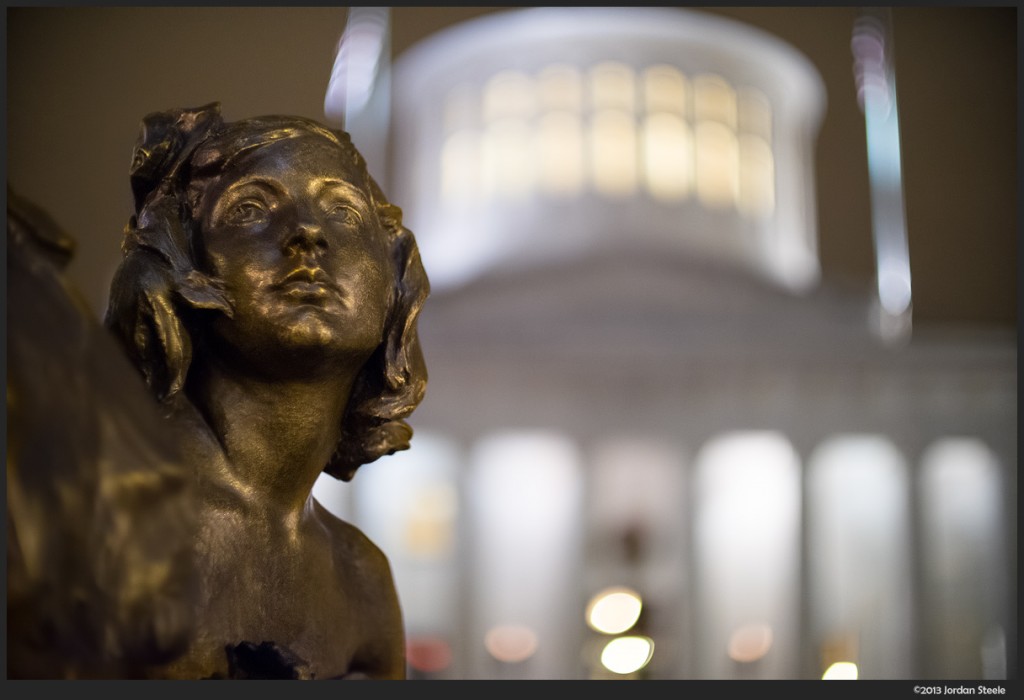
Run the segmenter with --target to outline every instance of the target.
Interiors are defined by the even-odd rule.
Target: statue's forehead
[[[289,138],[272,140],[255,145],[251,144],[234,152],[225,152],[225,163],[217,172],[192,183],[193,195],[209,202],[217,199],[224,193],[245,182],[256,180],[265,180],[285,185],[286,189],[313,190],[326,181],[345,183],[354,196],[369,205],[373,199],[367,174],[344,147],[322,136],[302,133]]]
[[[232,180],[248,176],[255,172],[262,172],[278,178],[325,177],[346,181],[361,190],[365,190],[367,186],[365,175],[342,146],[317,134],[299,134],[289,138],[276,140],[246,149],[233,157],[229,154],[230,161],[221,174],[221,179]]]

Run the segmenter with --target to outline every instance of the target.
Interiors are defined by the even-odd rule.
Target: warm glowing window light
[[[537,93],[533,78],[521,71],[505,70],[490,77],[483,90],[482,116],[486,127],[482,136],[480,177],[483,195],[513,198],[521,197],[529,193],[533,185],[535,159],[532,152],[532,130],[527,121],[536,111]]]
[[[739,150],[736,135],[733,131],[722,123],[711,121],[701,121],[696,124],[695,135],[696,167],[696,188],[702,204],[711,209],[726,209],[735,206],[739,192]]]
[[[665,112],[686,116],[688,94],[690,90],[686,76],[679,70],[673,66],[661,64],[647,67],[643,73],[643,89],[645,109],[648,113]]]
[[[579,193],[582,189],[584,181],[584,131],[578,112],[550,112],[539,119],[537,135],[539,164],[538,180],[543,191],[548,194],[556,196],[567,196]]]
[[[814,209],[813,148],[825,101],[823,82],[811,63],[785,43],[753,28],[702,13],[669,8],[533,8],[489,15],[440,32],[397,57],[392,74],[394,121],[393,197],[402,202],[436,289],[458,285],[507,262],[539,262],[551,250],[579,252],[616,232],[643,238],[652,249],[671,248],[724,258],[795,290],[805,290],[819,278]],[[644,226],[622,226],[618,221],[644,221]],[[476,142],[454,136],[458,132],[476,135]]]
[[[532,133],[528,123],[515,119],[503,119],[489,125],[483,136],[481,152],[482,164],[482,178],[481,187],[485,196],[503,196],[507,198],[515,198],[527,195],[533,186],[535,160],[531,151]]]
[[[633,114],[618,109],[602,109],[593,115],[591,121],[590,144],[591,174],[595,189],[601,194],[612,197],[624,197],[632,195],[637,187],[637,142],[636,123]]]
[[[524,119],[532,116],[536,108],[537,92],[533,78],[522,71],[506,70],[493,75],[486,83],[483,93],[483,118],[485,123],[509,117]]]
[[[541,69],[537,74],[537,83],[538,95],[542,109],[551,110],[562,110],[579,114],[583,109],[583,75],[579,69],[569,64],[552,64]]]
[[[714,75],[700,75],[694,79],[695,107],[696,174],[698,195],[705,206],[715,209],[731,208],[737,202],[739,188],[739,152],[736,134],[737,118],[736,92],[722,77]]]
[[[608,109],[615,109],[633,113],[636,109],[636,77],[632,68],[624,64],[612,61],[596,64],[589,72],[591,103],[594,110]]]
[[[632,628],[639,618],[642,610],[642,601],[637,591],[624,587],[613,587],[600,592],[593,597],[588,604],[586,614],[586,619],[589,625],[597,631],[607,634],[619,634]]]
[[[592,67],[589,73],[590,101],[592,108],[589,151],[593,186],[601,194],[612,197],[622,197],[632,195],[637,188],[637,140],[635,112],[636,106],[635,95],[636,89],[634,72],[628,65],[607,60]]]
[[[736,90],[721,76],[704,74],[697,76],[694,80],[695,102],[695,118],[698,122],[711,121],[721,124],[734,132],[737,127],[737,97]]]
[[[772,215],[776,206],[771,106],[763,92],[750,88],[735,89],[720,76],[704,74],[691,81],[677,68],[662,64],[646,67],[639,76],[626,64],[605,60],[585,72],[566,64],[554,63],[532,74],[517,70],[502,70],[485,82],[478,110],[472,106],[472,92],[464,84],[448,96],[444,120],[450,131],[441,151],[441,198],[448,203],[468,202],[475,198],[519,199],[537,190],[559,198],[581,193],[587,181],[598,194],[613,198],[633,197],[642,187],[653,199],[671,204],[681,202],[695,189],[703,206],[715,209],[734,209],[750,220],[764,220]],[[482,120],[480,129],[471,126],[478,111]],[[584,97],[591,112],[585,114]]]
[[[611,672],[622,675],[634,673],[644,668],[650,661],[653,655],[654,643],[650,638],[639,636],[627,636],[611,640],[604,648],[600,657],[602,665]]]
[[[821,678],[824,680],[857,680],[858,676],[858,668],[856,664],[851,662],[835,662],[829,666]]]
[[[693,138],[688,124],[678,115],[663,112],[648,115],[644,120],[642,137],[643,145],[643,172],[647,189],[655,199],[669,202],[678,201],[686,198],[690,190],[693,177]]]

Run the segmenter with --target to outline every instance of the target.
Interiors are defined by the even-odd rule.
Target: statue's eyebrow
[[[328,190],[341,193],[356,204],[365,207],[369,207],[369,202],[366,195],[362,190],[351,183],[345,180],[334,178],[325,178],[314,183],[312,191],[315,196],[322,196]]]
[[[244,199],[248,194],[255,194],[254,190],[275,199],[281,196],[282,189],[271,180],[258,176],[244,176],[229,185],[216,196],[210,203],[210,215],[217,218],[225,215],[225,210],[236,203],[240,199]],[[202,196],[206,196],[205,192]]]
[[[282,193],[282,189],[280,185],[271,179],[259,176],[244,176],[229,185],[223,192],[218,199],[223,199],[232,195],[242,188],[252,186],[256,186],[269,192],[276,195]]]

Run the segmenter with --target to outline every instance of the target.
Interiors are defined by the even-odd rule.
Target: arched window
[[[642,124],[642,154],[644,181],[649,194],[658,201],[674,202],[686,199],[692,190],[694,174],[693,133],[689,118],[689,104],[691,88],[688,79],[676,67],[660,64],[646,68],[643,74],[644,102],[646,109]]]
[[[736,90],[720,76],[705,74],[694,78],[695,107],[696,189],[701,203],[709,209],[728,209],[734,207],[739,195],[740,178],[739,161],[739,149],[736,131],[737,127]]]
[[[629,66],[611,60],[594,65],[589,71],[590,103],[589,157],[592,185],[598,193],[611,197],[623,197],[633,195],[637,189],[638,167],[636,116],[636,80],[634,70]]]
[[[487,198],[517,199],[531,194],[534,186],[536,157],[532,150],[533,142],[533,130],[531,120],[538,108],[535,81],[530,75],[516,70],[504,70],[493,76],[486,83],[483,93],[483,112],[484,128],[481,151],[482,166],[481,175],[482,194]]]

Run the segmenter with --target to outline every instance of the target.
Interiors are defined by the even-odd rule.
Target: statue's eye
[[[254,199],[246,198],[234,204],[229,211],[226,218],[227,222],[234,225],[244,225],[260,223],[266,220],[268,216],[268,208],[261,202]]]
[[[325,205],[326,216],[333,221],[348,224],[356,224],[360,222],[361,218],[358,212],[349,204],[338,202],[335,202]]]

